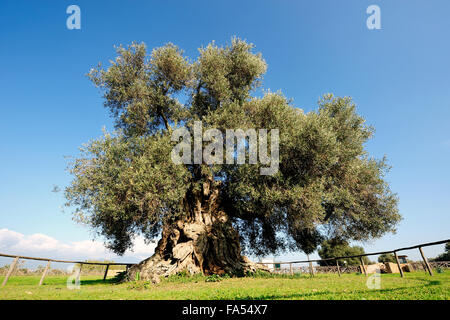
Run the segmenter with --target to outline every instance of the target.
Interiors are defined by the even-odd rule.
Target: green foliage
[[[219,282],[225,279],[227,279],[231,278],[230,275],[226,274],[222,275],[215,274],[207,276],[201,275],[203,274],[191,274],[185,270],[182,271],[177,273],[177,274],[169,276],[162,281],[167,282],[182,283],[186,283],[209,282]]]
[[[387,262],[396,263],[396,260],[394,254],[390,253],[386,254],[383,254],[378,257],[378,262],[383,263]]]
[[[350,246],[348,242],[343,240],[335,239],[330,239],[332,240],[327,240],[322,243],[318,253],[321,259],[325,259],[337,257],[348,256],[360,255],[365,253],[364,249],[359,246]],[[340,266],[351,265],[360,265],[361,263],[359,257],[353,258],[339,259],[338,262]],[[329,261],[323,261],[319,262],[319,265],[324,266],[337,264],[335,260],[331,260]],[[367,257],[363,257],[363,260],[366,265],[372,263]]]
[[[143,290],[150,289],[154,286],[151,282],[145,281],[139,281],[135,280],[135,281],[130,282],[129,281],[127,285],[129,289],[136,290]]]
[[[431,260],[434,261],[450,261],[450,242],[447,242],[445,246],[445,252],[441,254],[437,257]]]
[[[104,93],[105,105],[115,119],[116,130],[88,143],[81,148],[81,155],[70,164],[69,171],[75,178],[65,191],[68,206],[75,207],[74,219],[90,226],[108,241],[107,246],[121,255],[130,247],[136,234],[141,234],[149,240],[159,236],[162,226],[186,215],[183,208],[188,190],[200,190],[205,177],[212,177],[221,184],[220,203],[238,231],[244,251],[258,255],[275,254],[286,249],[299,249],[309,251],[317,246],[317,240],[321,237],[364,240],[380,237],[387,232],[395,232],[395,226],[401,219],[397,207],[397,198],[383,178],[388,169],[385,158],[379,160],[371,158],[363,147],[374,131],[356,111],[356,106],[349,97],[338,97],[328,94],[318,101],[318,110],[306,113],[290,104],[281,92],[273,93],[268,91],[261,97],[253,97],[252,92],[260,85],[267,66],[261,55],[253,52],[253,45],[234,38],[228,46],[220,47],[213,43],[201,49],[198,59],[192,62],[173,43],[156,49],[148,56],[144,43],[117,48],[117,57],[106,69],[100,66],[91,70],[89,77]],[[176,165],[171,161],[170,153],[174,145],[170,140],[171,132],[180,126],[191,128],[194,120],[202,120],[204,128],[233,129],[280,129],[280,164],[278,173],[271,176],[260,176],[261,164],[229,165]],[[187,97],[185,103],[179,103],[179,96]]]
[[[169,136],[159,135],[126,138],[121,135],[106,135],[102,138],[81,149],[83,156],[75,160],[71,168],[71,173],[77,177],[71,186],[66,189],[66,196],[70,204],[78,206],[78,210],[74,214],[74,219],[79,222],[87,224],[95,228],[110,241],[107,246],[119,253],[123,253],[131,246],[134,234],[143,233],[149,241],[159,235],[160,228],[165,220],[181,214],[181,203],[187,188],[187,173],[186,168],[174,164],[170,159],[171,142]],[[162,214],[167,211],[167,215]]]
[[[192,72],[192,67],[183,56],[183,52],[170,43],[164,47],[155,49],[148,58],[145,44],[132,43],[127,49],[121,46],[117,48],[117,57],[108,69],[104,70],[100,64],[98,68],[91,69],[88,75],[97,87],[104,89],[105,107],[108,107],[111,113],[116,119],[116,127],[124,130],[125,134],[131,136],[139,136],[158,131],[160,125],[166,125],[169,117],[173,122],[183,118],[182,105],[170,95],[182,90],[189,82]]]
[[[276,273],[268,272],[260,270],[256,270],[255,272],[248,272],[246,273],[246,277],[254,278],[273,279],[294,279],[299,278],[303,276],[301,272],[296,272],[293,274]]]
[[[220,276],[216,274],[212,274],[214,275],[210,275],[205,278],[205,282],[220,282],[222,280]]]
[[[187,270],[183,270],[173,275],[171,275],[164,279],[163,281],[168,282],[177,282],[186,283],[204,281],[205,277],[205,276],[199,273],[200,274],[190,274]]]

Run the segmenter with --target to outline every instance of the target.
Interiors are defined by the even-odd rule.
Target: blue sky
[[[359,111],[376,130],[374,139],[366,145],[370,153],[378,158],[386,155],[393,168],[386,178],[400,198],[400,210],[404,217],[396,235],[390,235],[363,245],[367,251],[376,251],[449,238],[450,174],[448,167],[450,155],[450,41],[449,1],[378,0],[308,1],[78,1],[1,1],[0,6],[0,86],[1,90],[0,145],[0,227],[27,237],[39,233],[65,244],[91,239],[94,235],[87,229],[72,222],[69,210],[62,212],[63,194],[51,192],[53,185],[66,186],[71,178],[65,170],[68,161],[63,156],[75,155],[80,144],[100,135],[102,127],[113,128],[107,109],[102,108],[101,94],[84,75],[100,61],[106,63],[115,56],[113,45],[142,41],[150,48],[172,42],[184,49],[186,55],[196,59],[197,48],[215,40],[219,45],[229,42],[232,36],[237,36],[255,44],[268,64],[268,71],[264,79],[264,87],[275,91],[280,89],[295,105],[308,111],[315,109],[318,98],[328,92],[344,96],[353,96]],[[366,26],[366,7],[375,3],[381,7],[381,30],[369,30]],[[76,3],[81,9],[81,30],[67,30],[66,25],[66,7]],[[443,251],[441,246],[424,250],[432,257]],[[290,253],[279,258],[304,258],[303,253]],[[14,248],[4,243],[0,248],[2,252]],[[417,252],[410,252],[410,257],[419,258]]]

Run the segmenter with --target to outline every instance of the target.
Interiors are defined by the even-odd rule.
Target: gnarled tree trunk
[[[162,237],[157,246],[154,255],[131,267],[127,274],[127,279],[132,280],[136,279],[136,274],[139,273],[139,279],[155,282],[159,282],[161,277],[165,277],[185,270],[192,274],[196,273],[209,274],[241,274],[259,269],[268,270],[262,265],[253,263],[246,257],[241,255],[241,251],[238,234],[234,229],[225,212],[221,210],[219,200],[220,183],[211,179],[203,184],[202,191],[191,191],[183,202],[186,214],[183,218],[163,227]]]

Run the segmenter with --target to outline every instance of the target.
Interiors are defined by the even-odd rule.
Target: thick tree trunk
[[[190,192],[184,202],[185,211],[186,215],[181,219],[164,226],[161,239],[158,243],[153,256],[130,268],[127,274],[127,280],[135,280],[138,274],[139,279],[158,283],[161,277],[165,277],[182,271],[186,271],[192,274],[198,273],[209,274],[242,274],[248,271],[254,271],[258,269],[267,270],[264,266],[253,263],[246,257],[241,255],[241,251],[238,234],[234,229],[225,212],[220,208],[219,197],[219,182],[210,180],[203,184],[202,191]]]

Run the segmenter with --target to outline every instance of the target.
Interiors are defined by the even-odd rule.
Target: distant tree
[[[431,260],[434,261],[450,261],[450,242],[447,242],[445,246],[445,252],[441,254],[437,257]]]
[[[394,254],[390,253],[386,253],[388,254],[383,254],[378,257],[378,262],[382,263],[389,262],[396,263],[396,260]]]
[[[350,256],[364,254],[365,252],[363,248],[359,246],[350,246],[348,242],[344,240],[337,239],[325,240],[327,241],[322,242],[321,247],[318,252],[321,259],[333,258],[343,256]],[[340,266],[349,265],[360,265],[360,258],[347,258],[345,259],[339,259],[338,261]],[[335,265],[336,261],[323,261],[319,262],[319,266]],[[363,257],[364,264],[370,264],[371,262],[367,257]]]

